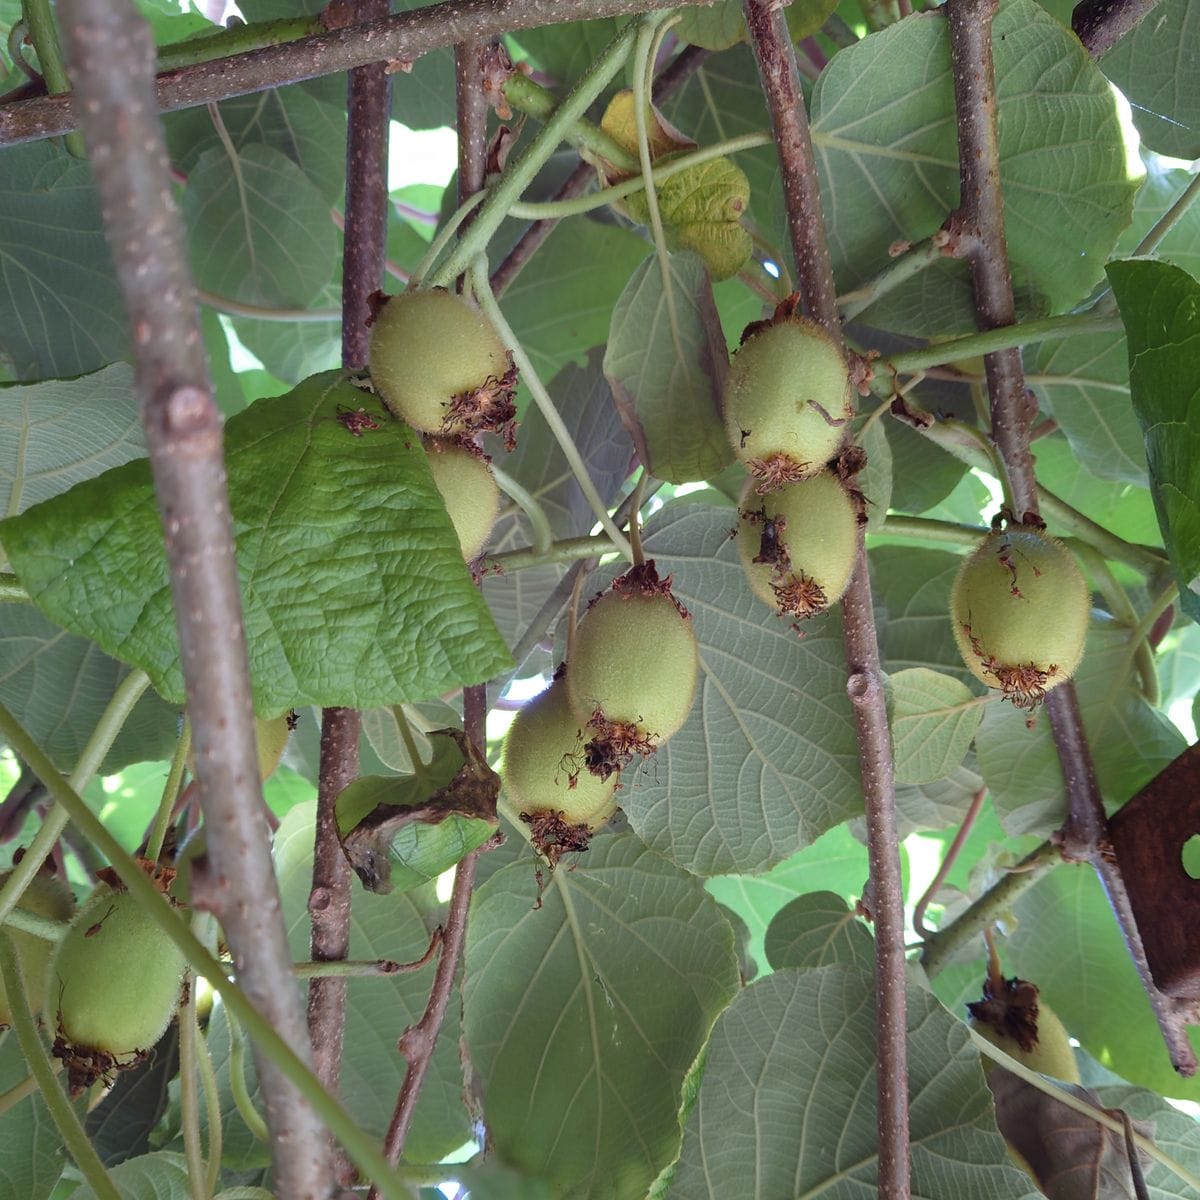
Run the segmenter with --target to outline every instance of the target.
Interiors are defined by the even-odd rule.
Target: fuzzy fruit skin
[[[1082,657],[1090,613],[1089,593],[1085,579],[1070,552],[1057,539],[1031,526],[1014,525],[992,533],[961,565],[951,592],[951,612],[954,635],[966,665],[983,684],[997,688],[998,678],[985,662],[989,659],[1002,667],[1031,666],[1048,674],[1041,690],[1048,691],[1070,677]]]
[[[1037,1041],[1031,1050],[1024,1050],[1017,1041],[990,1023],[973,1018],[968,1021],[971,1028],[1023,1065],[1033,1070],[1073,1084],[1081,1083],[1081,1077],[1068,1034],[1060,1019],[1044,1001],[1039,1000],[1037,1016]],[[1002,1067],[986,1057],[983,1064],[986,1073]]]
[[[35,1017],[41,1012],[50,960],[56,948],[53,943],[11,927],[8,932],[16,951],[29,1003]],[[56,878],[41,872],[31,881],[17,908],[62,922],[70,921],[75,908],[74,898],[64,884]],[[4,984],[0,978],[0,1026],[6,1027],[11,1024],[11,1011]],[[0,872],[0,887],[8,880],[12,871]]]
[[[785,521],[778,540],[790,560],[790,570],[781,578],[769,563],[752,561],[762,553],[765,522],[739,515],[737,549],[753,593],[770,606],[778,610],[780,600],[773,586],[795,578],[800,571],[823,590],[827,605],[836,604],[846,590],[855,564],[858,542],[858,520],[853,503],[843,484],[827,470],[819,474],[761,497],[756,494],[754,478],[748,479],[738,503],[741,514],[763,512],[767,521]]]
[[[442,496],[458,537],[464,559],[470,562],[481,553],[495,523],[500,508],[500,492],[488,464],[460,445],[436,440],[425,447],[434,482]]]
[[[507,370],[507,358],[503,345],[481,315],[458,296],[436,289],[392,296],[376,316],[372,329],[369,356],[369,371],[376,390],[392,412],[415,429],[429,433],[456,434],[464,430],[445,426],[447,407],[455,396],[477,390],[491,377],[501,378]]]
[[[177,947],[144,912],[130,892],[101,883],[79,910],[58,950],[47,983],[47,1012],[57,1012],[59,1032],[73,1047],[100,1050],[117,1057],[153,1047],[166,1030],[178,1007],[185,961]]]
[[[754,333],[735,354],[725,385],[724,403],[727,432],[736,454],[743,461],[765,461],[782,454],[792,461],[800,474],[816,475],[839,450],[847,421],[852,414],[852,392],[847,364],[839,348],[821,328],[804,319],[792,317]]]
[[[691,709],[699,671],[698,647],[691,620],[682,616],[669,594],[629,595],[612,590],[596,600],[580,623],[566,675],[569,700],[578,718],[586,723],[598,709],[609,722],[621,722],[640,727],[656,744],[666,740],[682,727]]]
[[[583,766],[584,727],[570,707],[565,680],[560,678],[523,707],[517,714],[506,735],[500,771],[506,793],[516,809],[530,814],[548,811],[562,812],[564,821],[574,824],[587,824],[592,832],[605,825],[616,810],[615,793],[619,778],[616,774],[603,781]],[[576,773],[575,785],[571,787],[570,774]]]

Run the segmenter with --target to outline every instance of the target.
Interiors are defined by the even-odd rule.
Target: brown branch
[[[855,716],[867,824],[870,871],[870,906],[875,926],[875,943],[878,1193],[885,1200],[908,1200],[910,1186],[904,913],[895,804],[894,766],[865,546],[860,538],[856,567],[843,602],[843,633],[848,672],[847,689]],[[820,193],[803,97],[784,13],[769,0],[744,0],[747,23],[777,143],[798,283],[807,314],[842,342],[835,285],[821,210]]]
[[[448,912],[441,934],[441,952],[427,1004],[421,1019],[402,1034],[398,1048],[407,1060],[406,1072],[384,1140],[384,1152],[392,1166],[400,1162],[419,1098],[456,983],[465,942],[468,916],[479,856],[491,843],[466,855],[457,865]],[[456,85],[458,148],[458,197],[460,205],[483,186],[486,168],[488,105],[483,88],[481,46],[473,41],[456,46]],[[481,755],[486,751],[487,685],[479,684],[463,689],[464,732]],[[367,1200],[379,1200],[376,1188],[372,1187]]]
[[[418,8],[378,20],[163,73],[156,81],[157,102],[162,111],[174,111],[348,70],[381,61],[405,66],[434,50],[469,40],[485,40],[518,30],[588,18],[628,15],[657,9],[697,5],[706,0],[451,0]],[[78,126],[70,95],[29,99],[0,109],[0,146],[60,135]]]
[[[1159,0],[1082,0],[1074,8],[1071,21],[1073,30],[1093,58],[1100,58],[1122,38],[1135,29],[1157,4]]]
[[[1004,236],[991,30],[998,0],[947,0],[958,129],[961,197],[959,209],[953,218],[964,234],[979,322],[986,329],[1015,323],[1010,272]],[[1190,1074],[1197,1068],[1180,1008],[1154,986],[1120,871],[1109,859],[1105,814],[1073,683],[1068,681],[1048,693],[1046,704],[1065,782],[1070,811],[1061,838],[1065,858],[1090,862],[1100,877],[1177,1071]],[[1029,443],[1031,417],[1036,406],[1029,402],[1019,350],[985,355],[994,439],[1002,456],[1018,515],[1037,512],[1038,490]]]
[[[248,998],[302,1059],[309,1060],[308,1040],[297,992],[286,984],[291,967],[259,782],[249,673],[226,482],[221,417],[213,400],[179,212],[171,196],[166,146],[153,95],[154,44],[150,29],[128,0],[62,0],[59,10],[106,231],[133,336],[136,383],[163,527],[207,840],[210,875],[222,900],[219,916],[233,954],[236,974]],[[267,1055],[255,1052],[268,1114],[277,1188],[297,1200],[325,1200],[331,1189],[330,1157],[324,1127],[307,1101]]]

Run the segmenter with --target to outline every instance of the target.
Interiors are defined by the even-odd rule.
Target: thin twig
[[[658,9],[697,5],[707,0],[446,0],[343,30],[335,30],[164,73],[157,79],[157,102],[162,111],[173,111],[345,71],[382,60],[408,65],[434,50],[472,39],[482,40],[525,29],[589,18],[624,16]],[[39,97],[6,106],[0,113],[0,146],[60,135],[76,127],[77,119],[70,95]]]
[[[182,222],[168,183],[168,156],[153,93],[154,43],[150,29],[128,0],[62,0],[59,10],[108,241],[133,335],[136,383],[162,522],[192,728],[200,801],[205,817],[208,859],[239,981],[248,997],[304,1062],[309,1058],[308,1040],[298,995],[278,982],[289,974],[290,961],[259,782],[248,664],[225,472],[221,415],[215,404],[185,251]],[[258,1067],[266,1095],[277,1186],[294,1200],[323,1200],[331,1185],[328,1144],[317,1112],[267,1054],[258,1053]]]
[[[917,934],[923,939],[929,938],[931,932],[926,926],[924,920],[925,914],[931,901],[944,882],[969,836],[981,809],[987,793],[985,788],[980,788],[975,793],[950,846],[947,850],[936,874],[914,909],[913,926]]]
[[[998,0],[948,0],[959,148],[961,198],[956,220],[961,227],[971,271],[977,316],[981,326],[990,330],[1015,323],[1012,283],[1004,235],[991,29]],[[1100,877],[1177,1071],[1190,1075],[1197,1068],[1181,1009],[1155,987],[1119,868],[1111,859],[1104,809],[1073,683],[1068,680],[1045,698],[1064,778],[1070,812],[1060,839],[1065,858],[1091,863]],[[1037,406],[1028,398],[1019,349],[996,351],[985,356],[993,437],[1004,461],[1018,516],[1038,512],[1038,489],[1029,445],[1030,423]]]
[[[895,804],[894,767],[866,553],[860,536],[855,570],[843,601],[843,633],[848,669],[847,689],[855,716],[866,814],[875,945],[878,1193],[885,1200],[907,1200],[910,1188],[904,915]],[[841,343],[842,335],[830,256],[821,211],[819,187],[805,107],[785,16],[771,0],[744,0],[747,23],[777,143],[799,290],[808,315]]]
[[[1136,28],[1157,4],[1159,0],[1082,0],[1074,8],[1071,22],[1073,30],[1093,58],[1099,58],[1114,46],[1118,41]]]

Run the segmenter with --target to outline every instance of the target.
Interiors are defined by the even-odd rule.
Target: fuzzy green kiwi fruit
[[[560,677],[518,712],[505,738],[500,772],[506,794],[513,806],[526,815],[557,811],[569,825],[586,825],[593,832],[606,824],[616,810],[615,793],[619,779],[616,773],[603,780],[587,771],[584,762],[585,728],[569,704],[566,681]]]
[[[455,436],[504,427],[515,414],[511,396],[515,379],[505,347],[481,314],[460,297],[441,288],[392,296],[374,317],[369,352],[369,371],[374,387],[393,414],[420,432]]]
[[[1033,709],[1049,691],[1071,677],[1082,657],[1090,614],[1088,587],[1074,557],[1059,541],[1033,525],[1011,523],[992,532],[961,565],[951,591],[951,613],[954,635],[965,664],[980,681],[999,691],[1018,707]]]
[[[724,410],[727,432],[734,450],[756,478],[761,493],[819,473],[838,452],[853,409],[849,368],[841,349],[821,327],[801,317],[782,318],[753,331],[734,356],[724,388]]]
[[[96,1080],[137,1060],[159,1041],[178,1009],[185,966],[183,955],[128,890],[101,882],[77,912],[55,955],[47,980],[46,1011],[57,1015],[56,1055],[65,1061],[73,1092],[89,1085]]]
[[[782,486],[781,490],[758,496],[754,478],[747,479],[740,500],[736,545],[750,586],[755,594],[782,615],[800,619],[820,613],[838,601],[846,590],[855,564],[858,545],[858,516],[854,502],[842,482],[828,470],[810,478]]]
[[[500,493],[494,477],[486,460],[461,444],[443,439],[429,439],[425,447],[433,479],[441,494],[458,537],[463,557],[470,562],[481,553],[495,523],[500,508]]]
[[[55,943],[11,927],[8,932],[16,952],[28,1001],[35,1017],[41,1013],[49,965],[56,948]],[[69,889],[55,877],[40,870],[22,895],[18,909],[61,922],[70,921],[75,908],[75,900]],[[11,1024],[11,1009],[3,980],[0,978],[0,1026],[6,1027]],[[0,872],[0,886],[6,883],[12,872],[8,870]]]
[[[699,671],[698,645],[690,617],[670,592],[670,579],[660,581],[651,559],[615,580],[609,590],[591,603],[575,634],[566,675],[569,700],[578,718],[597,734],[589,746],[589,769],[600,774],[628,761],[633,752],[648,754],[682,727],[691,709]],[[594,759],[607,743],[616,758]]]

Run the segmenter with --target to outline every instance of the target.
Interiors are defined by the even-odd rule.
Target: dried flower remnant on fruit
[[[1011,522],[993,531],[963,563],[954,581],[951,598],[953,632],[965,663],[976,677],[1019,708],[1033,710],[1043,701],[1047,693],[1072,675],[1082,656],[1090,612],[1087,585],[1070,552],[1037,524]]]
[[[645,561],[614,581],[609,590],[593,599],[578,630],[565,680],[573,712],[593,734],[583,754],[590,772],[602,778],[628,764],[636,756],[646,757],[682,727],[690,711],[699,670],[698,648],[690,614],[671,592],[671,578],[660,579],[653,560]]]
[[[985,979],[981,999],[967,1004],[971,1027],[993,1044],[1030,1069],[1073,1083],[1080,1082],[1080,1075],[1068,1033],[1055,1013],[1040,998],[1039,988],[1031,982],[1013,977],[999,981],[999,987],[990,979]],[[985,1071],[1004,1069],[987,1059]]]

